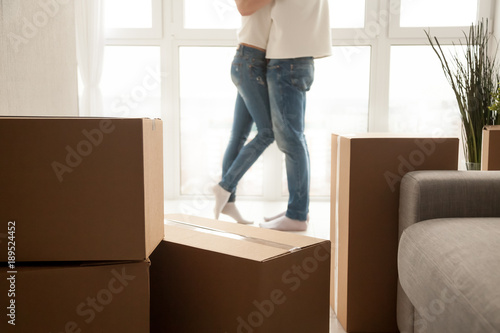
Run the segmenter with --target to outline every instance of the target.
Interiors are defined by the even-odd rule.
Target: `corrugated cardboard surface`
[[[16,221],[16,261],[83,261],[106,260],[142,260],[148,257],[163,236],[163,212],[162,125],[160,120],[140,119],[68,118],[0,118],[0,183],[1,221]],[[5,261],[7,252],[5,241],[0,246],[0,261]]]
[[[12,286],[7,278],[13,274],[8,274],[5,267],[0,267],[0,287],[3,293],[0,302],[2,313],[2,319],[0,323],[0,332],[14,332],[102,332],[141,333],[149,331],[149,262],[121,263],[91,266],[75,266],[67,265],[47,267],[16,267],[14,288],[15,294],[12,298],[6,294]],[[15,299],[15,317],[7,317],[12,312],[8,308],[11,299]],[[14,318],[15,326],[8,323]]]
[[[329,331],[329,288],[330,266],[330,242],[292,234],[205,219],[170,214],[169,219],[188,221],[192,224],[227,232],[231,234],[226,236],[182,227],[166,226],[166,238],[151,255],[151,332],[270,332],[311,332],[320,333]],[[289,252],[282,247],[286,244],[292,248],[301,245],[302,249]],[[232,235],[244,235],[252,240],[235,239]]]
[[[498,126],[486,126],[483,130],[482,155],[481,170],[500,170],[500,125]]]
[[[332,290],[338,289],[337,317],[347,332],[397,332],[396,316],[397,265],[399,190],[400,178],[410,170],[456,170],[458,165],[458,138],[447,138],[435,139],[419,137],[363,134],[350,136],[332,136],[332,142],[338,142],[337,153],[332,156],[332,165],[338,165],[336,180],[337,191],[332,190],[331,207],[337,206],[334,218],[338,226],[338,280],[332,282]],[[331,227],[333,238],[335,235],[335,223]],[[335,295],[332,296],[332,307],[335,303]]]

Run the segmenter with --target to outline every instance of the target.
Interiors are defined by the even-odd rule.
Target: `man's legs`
[[[304,133],[305,121],[306,93],[311,87],[314,76],[314,62],[312,58],[299,58],[297,59],[273,59],[269,62],[267,77],[273,125],[273,129],[278,146],[285,156],[289,194],[288,208],[285,215],[267,223],[262,224],[261,226],[284,230],[305,230],[309,204],[310,170],[310,165],[308,149]]]

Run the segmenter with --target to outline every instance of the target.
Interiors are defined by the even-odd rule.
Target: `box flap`
[[[289,233],[240,225],[236,223],[225,222],[180,214],[174,214],[172,215],[165,215],[165,240],[171,242],[248,259],[258,261],[266,261],[278,256],[282,256],[287,254],[325,241],[320,239]]]

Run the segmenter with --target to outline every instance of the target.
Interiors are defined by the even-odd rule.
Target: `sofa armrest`
[[[500,171],[416,171],[407,173],[403,178],[401,182],[399,213],[399,236],[401,237],[403,230],[415,223],[425,220],[440,218],[463,217],[500,217]]]

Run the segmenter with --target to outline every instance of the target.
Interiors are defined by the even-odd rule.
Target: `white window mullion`
[[[375,2],[367,1],[367,12],[365,24],[366,29],[370,29],[371,24],[378,27],[378,35],[372,36],[371,53],[370,80],[369,113],[368,131],[373,132],[383,132],[388,131],[389,90],[390,66],[390,45],[388,37],[390,20],[394,10],[391,3],[385,0]],[[378,13],[376,17],[372,13]]]
[[[180,191],[180,164],[171,162],[180,160],[180,139],[179,108],[178,104],[179,88],[178,79],[179,73],[178,58],[172,36],[174,28],[174,15],[172,2],[168,0],[164,4],[164,14],[163,37],[161,45],[162,99],[162,115],[164,130],[164,190],[166,199],[178,199]]]

